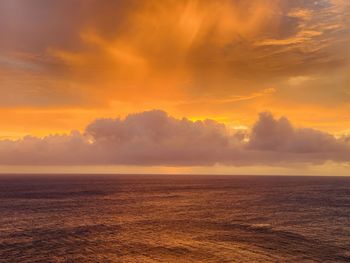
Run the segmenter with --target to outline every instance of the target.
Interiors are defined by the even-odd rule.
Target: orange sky
[[[286,116],[298,127],[309,127],[329,132],[335,135],[350,133],[350,90],[349,73],[350,3],[346,0],[320,0],[316,1],[294,0],[223,0],[219,1],[181,0],[148,1],[64,0],[51,1],[41,0],[3,0],[0,4],[0,121],[0,138],[18,139],[27,134],[38,136],[84,129],[94,119],[104,117],[123,117],[131,113],[154,109],[161,109],[176,117],[186,117],[192,120],[213,119],[226,124],[229,128],[244,127],[251,128],[259,112],[270,111],[276,116]]]

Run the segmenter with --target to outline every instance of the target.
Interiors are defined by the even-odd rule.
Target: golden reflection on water
[[[350,178],[303,178],[289,177],[285,178],[269,177],[203,177],[187,178],[183,176],[153,176],[132,178],[123,176],[107,177],[91,177],[85,177],[0,179],[0,248],[1,262],[316,262],[345,262],[349,261],[350,235],[349,204]]]

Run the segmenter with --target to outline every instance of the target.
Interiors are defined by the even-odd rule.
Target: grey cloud
[[[200,165],[205,166],[217,164],[234,165],[253,165],[257,164],[272,165],[286,165],[298,163],[323,163],[329,160],[340,162],[350,162],[350,146],[348,141],[343,138],[337,139],[331,135],[317,130],[304,128],[294,128],[287,118],[275,119],[270,113],[262,113],[250,133],[246,135],[230,131],[225,125],[212,120],[198,121],[193,122],[185,118],[181,119],[174,118],[161,111],[155,110],[130,115],[123,119],[100,119],[93,122],[87,127],[84,133],[73,132],[69,135],[54,135],[43,138],[27,137],[17,141],[0,140],[0,164],[21,165],[105,165],[109,164],[138,165],[172,165],[177,166]],[[248,136],[249,141],[243,140]]]
[[[345,145],[333,136],[324,132],[308,128],[295,129],[289,121],[289,120],[283,117],[278,120],[274,119],[270,113],[261,113],[259,119],[254,127],[250,138],[249,147],[253,149],[262,150],[283,152],[304,153],[316,153],[333,152],[347,149],[347,145]]]

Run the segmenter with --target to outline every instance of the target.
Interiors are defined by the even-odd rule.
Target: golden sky
[[[119,1],[97,0],[1,0],[0,5],[0,140],[19,139],[26,135],[41,136],[78,130],[83,133],[88,125],[98,118],[123,118],[132,113],[159,109],[178,119],[185,117],[192,121],[212,119],[232,130],[251,130],[260,112],[270,112],[277,117],[286,116],[293,124],[293,129],[305,127],[322,131],[338,137],[345,137],[350,131],[350,62],[350,2],[346,0],[222,0],[218,1],[210,0],[137,0]]]

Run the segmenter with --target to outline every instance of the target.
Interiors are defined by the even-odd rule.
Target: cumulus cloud
[[[271,151],[301,153],[319,153],[336,152],[341,150],[345,150],[347,146],[333,136],[327,133],[313,129],[307,128],[295,129],[289,121],[289,120],[284,117],[277,120],[269,113],[260,113],[259,119],[253,129],[250,139],[249,146],[254,149]]]
[[[259,163],[262,163],[262,160],[268,163],[281,162],[299,162],[322,163],[327,160],[348,162],[350,159],[350,145],[343,139],[336,139],[333,135],[317,130],[309,128],[294,128],[287,118],[283,117],[279,119],[275,119],[270,113],[264,112],[259,115],[259,119],[255,124],[250,135],[250,139],[246,149],[249,150],[259,151],[260,153]]]
[[[276,119],[269,113],[262,113],[250,132],[246,134],[229,130],[224,124],[212,120],[196,121],[191,121],[185,118],[181,119],[174,118],[162,111],[154,110],[130,115],[123,119],[98,119],[88,125],[83,133],[75,131],[68,135],[53,135],[42,138],[28,136],[16,141],[4,140],[0,141],[0,164],[13,165],[126,165],[170,165],[179,166],[200,165],[204,166],[217,164],[232,165],[252,165],[256,164],[273,165],[285,165],[293,163],[323,163],[329,160],[340,162],[350,162],[350,143],[342,138],[336,139],[333,135],[316,130],[305,128],[296,128],[285,118]]]

